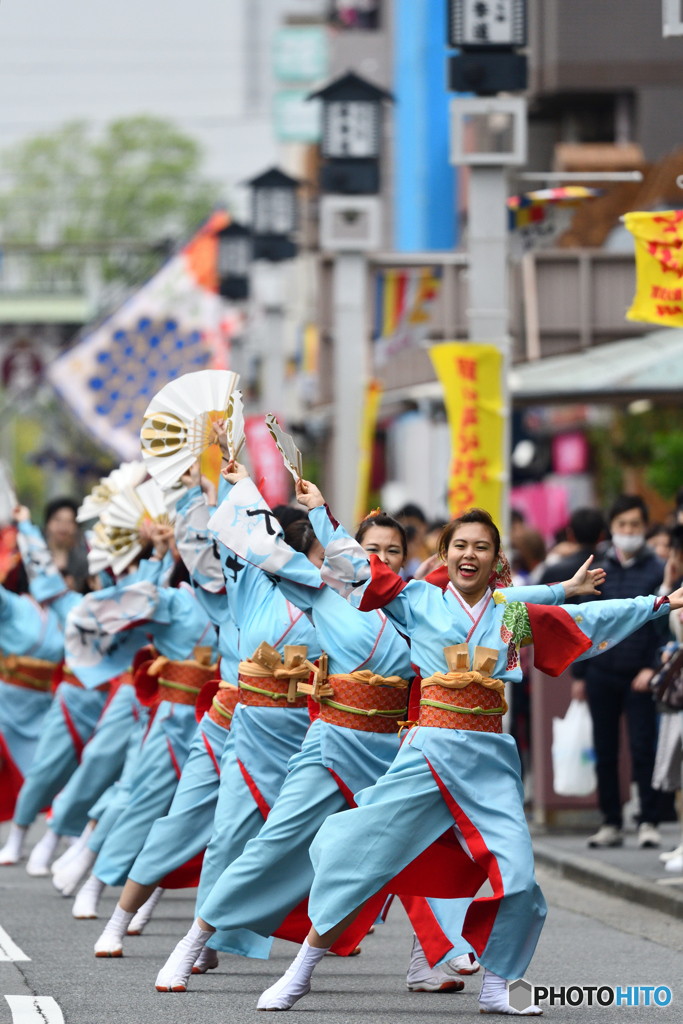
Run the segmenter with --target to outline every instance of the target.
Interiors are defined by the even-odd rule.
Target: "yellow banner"
[[[380,381],[373,380],[367,385],[360,434],[358,471],[356,493],[355,522],[360,522],[368,512],[368,499],[376,428],[383,390]]]
[[[644,212],[627,213],[623,218],[625,226],[634,236],[636,260],[637,284],[636,293],[631,307],[626,315],[629,320],[643,321],[678,327],[683,326],[683,209],[656,213]]]
[[[498,525],[502,527],[505,461],[504,442],[503,360],[500,350],[492,345],[472,343],[443,343],[430,347],[430,356],[442,386],[451,435],[451,456],[448,487],[448,504],[451,514],[455,517],[468,508],[476,506],[487,509]]]

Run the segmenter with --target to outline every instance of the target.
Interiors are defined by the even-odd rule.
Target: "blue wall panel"
[[[394,92],[396,96],[395,121],[395,187],[394,202],[395,246],[400,252],[453,248],[456,244],[456,172],[448,163],[448,107],[449,95],[446,91],[446,58],[445,45],[446,0],[395,0]]]

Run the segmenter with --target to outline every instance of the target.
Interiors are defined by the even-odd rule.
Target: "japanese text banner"
[[[638,212],[627,213],[623,219],[625,226],[634,235],[637,278],[636,293],[631,306],[626,315],[629,320],[643,321],[678,327],[683,326],[683,209],[656,213]]]
[[[466,509],[475,506],[487,509],[497,523],[502,523],[505,466],[504,449],[505,428],[503,390],[503,363],[501,351],[492,345],[469,343],[444,343],[430,347],[430,356],[442,386],[451,435],[451,455],[448,486],[448,507],[454,517]]]

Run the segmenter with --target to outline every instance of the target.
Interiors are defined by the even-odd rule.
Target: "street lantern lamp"
[[[297,247],[290,237],[298,225],[298,207],[297,192],[300,182],[276,168],[272,168],[246,183],[251,188],[252,214],[253,258],[277,262],[292,258],[296,255]]]
[[[448,0],[448,45],[454,49],[477,50],[484,49],[526,47],[526,0]]]
[[[249,267],[253,257],[253,243],[250,228],[234,221],[218,233],[218,264],[219,292],[223,297],[235,300],[247,299],[249,292]]]
[[[527,85],[527,61],[525,55],[515,51],[527,44],[527,0],[448,0],[447,42],[450,48],[459,49],[460,53],[449,58],[448,69],[449,90],[456,92],[473,92],[479,95],[494,95],[500,92],[512,92],[524,90]]]
[[[391,93],[350,72],[311,95],[307,99],[319,98],[323,104],[323,138],[321,152],[325,162],[320,171],[320,184],[322,191],[341,194],[377,194],[380,184],[379,167],[382,139],[382,106],[384,101],[392,99]]]

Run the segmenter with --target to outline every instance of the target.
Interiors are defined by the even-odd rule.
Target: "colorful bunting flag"
[[[239,329],[240,315],[220,298],[216,291],[217,233],[227,222],[226,214],[215,214],[193,240],[172,258],[113,314],[102,323],[84,331],[75,344],[48,367],[48,377],[61,397],[96,440],[125,460],[136,459],[140,454],[139,433],[144,412],[153,396],[167,383],[189,372],[206,368],[224,368],[229,360],[229,337]]]

